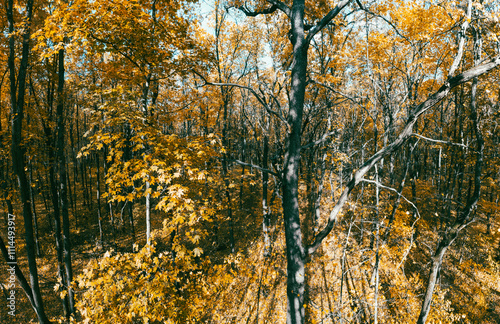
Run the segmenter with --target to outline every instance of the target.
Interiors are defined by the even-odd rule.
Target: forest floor
[[[123,225],[117,226],[116,236],[113,237],[106,206],[101,206],[103,217],[104,246],[99,246],[99,229],[97,223],[97,207],[95,203],[92,208],[82,205],[76,206],[76,213],[71,213],[71,232],[74,279],[80,274],[89,261],[100,258],[109,248],[119,252],[129,252],[133,250],[128,216],[123,215]],[[58,293],[54,288],[57,284],[57,257],[54,237],[47,233],[52,233],[47,210],[40,202],[37,206],[39,223],[39,232],[45,234],[40,236],[41,255],[37,260],[38,265],[40,285],[47,315],[54,320],[62,318],[62,304]],[[16,280],[15,297],[15,316],[8,315],[7,298],[10,291],[7,287],[8,281],[8,273],[6,264],[3,260],[0,264],[0,278],[2,285],[2,298],[0,298],[0,323],[24,324],[37,322],[37,318],[24,293]],[[250,199],[242,209],[235,213],[235,223],[242,228],[236,228],[235,235],[242,246],[251,241],[255,241],[260,234],[260,229],[257,225],[252,231],[247,225],[256,221],[255,212],[260,211],[259,202]],[[477,222],[471,225],[467,230],[473,233],[471,240],[483,246],[488,245],[497,250],[500,248],[500,219],[491,224],[491,235],[480,235],[488,231],[483,222]],[[29,274],[24,246],[24,226],[20,211],[16,209],[16,250],[18,254],[18,263],[26,278],[29,278]],[[145,225],[145,214],[143,204],[137,203],[134,208],[136,237],[136,243],[140,246],[144,245],[146,240]],[[487,284],[494,295],[490,299],[493,303],[490,310],[492,316],[500,321],[500,282],[491,282]],[[460,278],[452,276],[442,283],[453,285],[455,280],[462,280],[463,282],[483,280],[481,269],[477,271],[471,271],[472,276]],[[152,211],[152,230],[161,229],[163,218],[160,212]],[[457,256],[450,253],[448,257],[448,268],[455,272],[463,261],[456,262]],[[6,223],[2,215],[0,223],[0,233],[6,233]],[[118,207],[115,209],[116,225],[121,223]],[[471,292],[465,291],[459,296],[452,296],[456,298],[471,296]],[[465,307],[471,304],[466,300],[457,301]],[[474,244],[464,239],[463,244]],[[229,249],[221,253],[231,253]],[[340,255],[340,250],[333,254]],[[76,301],[79,298],[77,290]],[[5,234],[1,234],[5,241]],[[481,240],[488,240],[487,244]]]
[[[129,229],[128,218],[123,218],[124,224],[119,226],[114,239],[111,234],[111,229],[105,208],[101,207],[104,216],[103,230],[105,234],[103,247],[99,243],[99,231],[97,223],[97,210],[95,204],[90,213],[87,207],[80,207],[76,217],[71,217],[71,232],[73,273],[75,279],[90,260],[99,258],[109,249],[122,252],[132,251],[132,241]],[[51,235],[40,235],[39,240],[41,251],[41,255],[37,260],[40,287],[47,315],[51,319],[61,318],[63,314],[62,302],[54,288],[57,283],[57,252],[55,246],[55,238]],[[11,310],[7,307],[8,287],[8,267],[4,260],[0,264],[0,275],[2,286],[2,297],[0,301],[0,323],[22,324],[26,323],[37,322],[36,315],[19,283],[15,282],[15,317],[7,313]],[[29,274],[27,260],[24,245],[24,223],[20,211],[16,215],[16,251],[18,258],[18,265],[29,282]],[[145,217],[143,207],[136,204],[134,211],[135,217],[136,243],[140,246],[144,244],[146,240]],[[47,212],[43,212],[38,214],[39,222],[39,233],[52,233],[51,227],[48,221]],[[153,210],[152,229],[159,229],[162,225],[161,217],[154,217],[155,213]],[[0,233],[6,233],[6,222],[2,220],[0,228]],[[115,222],[120,223],[120,218]],[[39,210],[44,210],[42,206]]]
[[[103,230],[103,245],[99,245],[98,208],[95,200],[92,206],[84,205],[84,200],[80,191],[76,200],[77,204],[70,210],[73,279],[77,278],[90,261],[99,259],[110,249],[121,253],[132,252],[134,243],[141,247],[146,244],[146,226],[144,202],[134,203],[134,215],[135,243],[132,239],[130,222],[126,211],[120,217],[120,210],[117,206],[113,207],[115,230],[113,234],[107,205],[101,202],[101,207]],[[38,196],[36,206],[38,222],[39,241],[41,254],[37,259],[39,283],[47,317],[56,323],[63,320],[63,305],[56,288],[58,267],[56,246],[51,223],[51,208],[47,208],[43,202],[42,197]],[[24,292],[16,279],[15,288],[15,317],[8,314],[10,310],[7,306],[7,298],[10,291],[8,284],[9,275],[7,263],[3,259],[0,263],[0,287],[2,291],[0,301],[0,324],[16,324],[37,323],[37,317]],[[249,229],[245,225],[255,221],[255,211],[261,211],[260,202],[252,199],[258,195],[248,192],[241,207],[234,215],[235,219],[234,234],[238,239],[238,247],[243,249],[247,242],[252,241],[261,234],[260,227]],[[18,265],[29,282],[29,273],[24,242],[24,223],[20,205],[14,205],[16,232],[15,240]],[[163,227],[165,213],[152,209],[151,214],[151,231],[158,230]],[[7,213],[0,215],[0,232],[5,243],[7,230]],[[212,247],[220,257],[231,253],[229,242],[225,242],[222,247]],[[219,235],[227,241],[229,229],[222,223]],[[78,288],[75,293],[75,302],[79,299]],[[247,190],[255,190],[252,185]]]

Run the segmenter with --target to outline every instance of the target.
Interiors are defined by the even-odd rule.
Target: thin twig
[[[238,160],[232,160],[232,162],[245,166],[251,167],[259,170],[263,172],[265,172],[271,174],[275,176],[280,177],[278,173],[275,172],[250,163],[243,162]]]
[[[446,141],[429,138],[419,134],[415,133],[414,133],[410,136],[414,136],[423,139],[427,141],[444,144],[452,145],[461,147],[465,148],[469,148],[467,145],[453,142],[449,141]]]

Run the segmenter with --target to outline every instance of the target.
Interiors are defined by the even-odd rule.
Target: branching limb
[[[268,0],[268,2],[275,6],[289,17],[291,16],[291,11],[290,7],[285,4],[284,2],[277,0]]]
[[[410,40],[400,32],[396,26],[389,20],[383,16],[379,14],[373,12],[362,5],[359,0],[356,0],[357,3],[360,8],[367,13],[373,16],[381,19],[386,23],[395,31],[397,35],[406,41],[413,46],[413,44],[411,40]]]
[[[416,210],[416,212],[418,216],[413,223],[411,227],[412,229],[412,234],[410,237],[410,242],[408,247],[403,255],[401,260],[396,269],[397,270],[403,265],[412,248],[414,240],[415,228],[415,226],[417,222],[420,218],[420,213],[419,215],[418,210]]]
[[[142,72],[145,73],[144,69],[129,55],[120,49],[115,43],[107,41],[94,35],[93,33],[89,33],[88,35],[95,40],[104,44],[109,45],[121,55],[124,57],[134,65]]]
[[[310,30],[306,38],[306,43],[309,43],[316,34],[320,31],[327,25],[340,13],[342,9],[348,5],[349,3],[353,1],[354,0],[343,0],[333,9],[325,16],[313,27]]]
[[[404,200],[414,208],[416,212],[419,216],[420,217],[418,210],[418,209],[414,203],[409,200],[397,190],[391,187],[390,187],[383,185],[379,182],[372,180],[364,179],[364,178],[360,181],[364,182],[374,184],[379,187],[383,189],[385,189],[394,192],[400,197]]]
[[[312,244],[307,249],[308,254],[313,254],[332,230],[338,215],[342,209],[352,191],[363,178],[366,173],[378,162],[383,158],[391,154],[403,146],[407,139],[413,134],[412,130],[414,125],[420,116],[448,95],[451,90],[457,86],[469,81],[485,73],[490,71],[500,65],[500,54],[492,59],[488,60],[482,64],[472,68],[454,77],[448,79],[440,89],[430,96],[423,102],[414,108],[408,119],[405,126],[395,141],[380,150],[365,162],[353,175],[352,179],[347,185],[336,204],[332,210],[328,219],[327,224],[316,236]]]
[[[309,83],[318,85],[323,87],[343,97],[357,105],[361,106],[361,103],[357,100],[349,95],[339,91],[324,83],[311,79],[308,80]]]
[[[290,8],[284,3],[280,1],[268,0],[268,1],[271,5],[270,7],[259,10],[254,10],[256,11],[249,9],[246,5],[246,3],[240,6],[228,6],[227,5],[226,10],[233,8],[240,10],[244,14],[249,17],[255,17],[259,15],[264,15],[273,13],[278,9],[285,13],[288,16],[290,16]]]
[[[458,67],[462,59],[466,38],[466,32],[468,28],[469,24],[471,20],[472,12],[472,0],[468,0],[468,4],[466,16],[462,24],[461,29],[459,35],[459,45],[458,49],[457,54],[448,73],[448,77],[454,76],[453,75]]]
[[[266,110],[269,113],[275,116],[279,119],[286,124],[288,124],[286,120],[280,113],[276,111],[271,109],[264,99],[260,96],[258,94],[254,89],[248,86],[238,84],[234,83],[216,83],[208,81],[204,76],[197,72],[193,70],[192,72],[197,75],[203,80],[204,84],[200,86],[208,85],[215,86],[235,87],[243,89],[250,91],[259,102]]]
[[[325,133],[321,138],[317,140],[307,144],[301,147],[303,148],[300,149],[307,149],[314,146],[318,145],[326,141],[330,136],[335,134],[337,132],[333,131],[331,132]]]

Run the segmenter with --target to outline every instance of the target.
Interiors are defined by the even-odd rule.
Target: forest
[[[491,0],[5,0],[0,2],[0,284],[0,323],[285,323],[290,324],[329,323],[500,323],[500,1]]]

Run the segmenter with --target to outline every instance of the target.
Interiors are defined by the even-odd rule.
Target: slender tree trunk
[[[41,257],[41,252],[39,240],[38,229],[38,219],[36,211],[35,193],[35,189],[33,187],[33,170],[32,166],[31,159],[29,159],[29,179],[30,195],[32,204],[33,214],[35,241],[36,249],[36,253],[37,257]]]
[[[67,184],[67,175],[65,150],[65,129],[64,106],[65,101],[64,96],[65,71],[64,70],[64,49],[60,49],[58,55],[58,87],[57,91],[58,95],[57,108],[57,127],[58,131],[57,136],[57,147],[59,179],[59,194],[62,218],[63,226],[63,251],[65,270],[65,287],[68,292],[69,313],[67,315],[68,319],[75,311],[74,298],[74,293],[71,284],[73,277],[72,271],[70,229],[69,213]]]
[[[379,283],[380,253],[379,248],[380,242],[380,221],[379,216],[380,190],[378,185],[379,179],[379,174],[378,169],[376,164],[375,167],[375,180],[377,183],[375,188],[376,192],[375,221],[375,225],[376,227],[374,235],[375,235],[375,264],[373,272],[373,278],[374,294],[374,324],[378,324],[379,299],[378,293],[379,291]]]
[[[230,235],[230,247],[233,254],[235,251],[235,244],[234,233],[233,214],[229,176],[229,165],[228,158],[229,144],[230,146],[228,135],[229,126],[228,113],[228,107],[232,90],[222,86],[220,88],[222,100],[223,123],[222,127],[222,144],[225,151],[224,152],[222,158],[222,176],[224,180],[225,188],[224,194],[227,201],[227,216],[230,223],[229,225]],[[219,5],[218,4],[216,9],[215,36],[215,48],[217,64],[218,79],[219,83],[223,82],[224,77],[221,66],[220,49],[220,40],[223,23],[225,17],[220,11]]]
[[[50,323],[45,313],[38,280],[38,272],[36,262],[36,257],[35,244],[33,236],[33,218],[29,193],[29,188],[25,170],[25,154],[22,144],[22,126],[23,122],[27,71],[30,48],[30,27],[32,15],[33,4],[33,0],[27,0],[25,13],[27,24],[22,35],[22,53],[17,80],[16,79],[15,54],[15,45],[13,5],[13,0],[6,0],[6,9],[9,32],[9,47],[8,66],[10,77],[10,88],[12,112],[12,140],[11,151],[14,173],[16,174],[20,191],[25,231],[25,237],[31,287],[33,295],[33,299],[37,314],[40,323]]]
[[[124,127],[125,143],[124,154],[123,158],[124,162],[130,161],[132,158],[132,149],[131,144],[132,130],[130,125],[126,124]],[[136,238],[135,228],[134,224],[133,205],[133,200],[125,202],[124,208],[127,207],[128,209],[129,221],[130,225],[130,229],[132,236],[132,247],[135,242]],[[133,193],[133,187],[128,188],[129,193]],[[123,213],[123,208],[122,210]]]
[[[149,246],[150,245],[151,235],[151,220],[150,216],[151,212],[150,203],[150,185],[149,181],[146,181],[145,187],[146,191],[146,233],[147,243],[145,243]]]
[[[61,229],[60,210],[59,201],[56,182],[55,180],[54,163],[52,163],[49,171],[49,175],[51,191],[51,195],[53,207],[54,239],[55,239],[58,262],[57,266],[58,270],[58,275],[61,282],[65,282],[65,273],[63,263],[63,240],[61,236]],[[69,314],[69,302],[66,296],[62,301],[63,304],[64,314]]]
[[[262,172],[262,199],[263,217],[263,221],[262,225],[263,229],[264,245],[264,257],[268,258],[271,254],[271,247],[270,228],[271,218],[270,220],[271,212],[270,207],[268,204],[268,186],[269,174],[266,172]],[[264,141],[263,146],[263,161],[262,166],[266,169],[268,168],[269,138],[268,138],[267,129],[263,140]]]
[[[83,205],[84,207],[88,207],[89,205],[88,199],[87,182],[85,170],[86,170],[86,158],[85,156],[82,160],[81,158],[80,167],[81,180],[83,199]]]
[[[89,206],[90,210],[93,210],[92,188],[92,158],[89,154],[88,162],[87,167],[88,165],[88,181],[87,186],[88,184],[88,190]]]
[[[47,201],[48,199],[46,196],[46,184],[43,178],[41,176],[39,171],[37,174],[37,179],[40,185],[40,191],[43,201],[44,207],[48,215],[49,211],[49,206]],[[46,177],[45,178],[46,180]]]
[[[116,232],[114,214],[112,201],[107,203],[108,207],[108,211],[110,219],[110,223],[112,232],[113,242],[116,248]],[[104,157],[103,162],[104,174],[104,178],[106,179],[108,172],[108,164],[105,157]],[[106,145],[104,147],[104,156],[106,157],[108,154],[108,149]],[[108,186],[106,182],[105,183],[105,187],[106,191],[108,190]],[[122,218],[122,222],[123,224],[123,220]]]
[[[33,309],[40,319],[40,316],[38,308],[35,302],[33,294],[30,286],[21,270],[17,265],[17,258],[14,254],[14,259],[11,258],[12,254],[9,255],[9,253],[1,236],[0,237],[0,249],[4,258],[8,265],[14,267],[15,275],[22,288],[26,295]],[[44,322],[47,323],[49,322]]]
[[[97,152],[95,156],[96,156],[96,184],[97,190],[96,188],[97,202],[97,219],[99,234],[99,239],[98,244],[102,249],[103,245],[103,230],[102,221],[101,206],[100,177],[100,165],[99,152]]]
[[[132,247],[136,240],[136,236],[134,223],[133,208],[133,203],[134,202],[130,201],[128,203],[128,208],[129,222],[131,227],[132,241]]]

